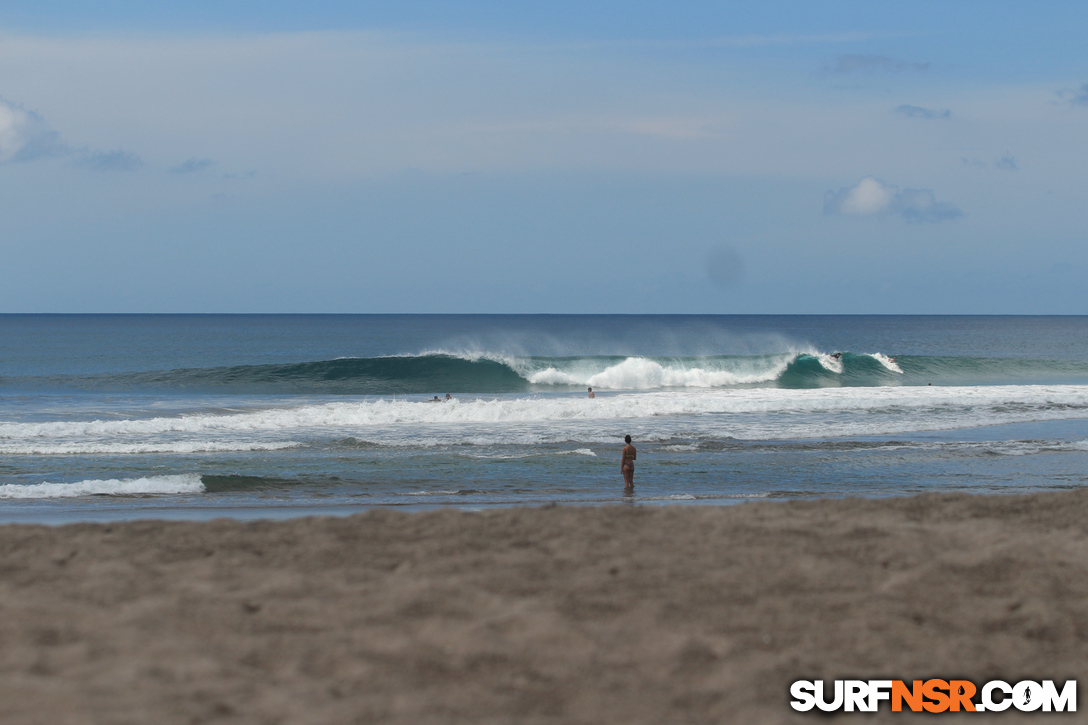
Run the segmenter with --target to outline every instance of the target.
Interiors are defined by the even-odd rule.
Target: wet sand
[[[906,499],[761,502],[725,507],[569,507],[409,513],[381,509],[348,518],[310,518],[276,522],[143,522],[55,527],[12,525],[0,527],[0,723],[599,723],[822,722],[826,718],[790,710],[788,688],[793,679],[846,678],[1083,679],[1088,668],[1088,494],[1087,490],[1017,496],[927,495]],[[1018,722],[1028,718],[1009,711],[1005,716],[945,714],[943,722]],[[886,705],[876,720],[913,721],[915,716],[890,714]]]

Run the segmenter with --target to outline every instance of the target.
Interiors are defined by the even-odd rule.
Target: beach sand
[[[825,721],[827,717],[792,712],[788,686],[794,679],[1005,679],[1084,679],[1088,665],[1088,490],[1020,496],[926,495],[901,499],[756,502],[733,506],[628,506],[405,512],[378,510],[346,518],[309,518],[272,522],[160,522],[0,527],[0,723],[67,723],[765,723]],[[944,714],[941,722],[1038,721],[1010,710],[1002,716]],[[842,715],[852,721],[912,721],[921,716],[889,713],[886,702],[878,716]]]

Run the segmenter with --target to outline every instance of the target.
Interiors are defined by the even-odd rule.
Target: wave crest
[[[0,499],[34,499],[69,498],[96,495],[151,495],[201,493],[205,490],[200,476],[193,474],[184,474],[133,479],[87,480],[70,483],[10,484],[0,485]]]
[[[969,385],[1010,383],[1023,384],[1088,382],[1088,362],[915,356],[896,359],[883,352],[861,353],[804,350],[760,355],[674,357],[618,356],[536,357],[469,351],[430,351],[425,354],[368,358],[342,358],[324,361],[116,374],[103,376],[6,380],[7,386],[72,386],[89,389],[183,389],[194,391],[287,394],[416,395],[453,394],[499,394],[574,390],[587,387],[608,390],[714,389],[752,386],[794,388],[915,384]]]

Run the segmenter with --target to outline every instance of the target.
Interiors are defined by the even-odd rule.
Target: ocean
[[[1088,317],[895,316],[359,315],[0,315],[0,521],[53,523],[139,519],[275,518],[356,512],[374,506],[418,508],[566,504],[720,505],[755,499],[906,495],[929,491],[1004,493],[1073,488],[1088,484]],[[625,494],[618,462],[626,433],[639,449],[634,491]]]

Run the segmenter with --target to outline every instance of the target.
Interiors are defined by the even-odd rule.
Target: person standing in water
[[[637,452],[631,441],[631,435],[626,435],[625,438],[626,445],[623,449],[621,463],[621,472],[624,478],[626,491],[633,490],[634,463],[637,457]]]
[[[595,395],[591,386],[588,389],[588,397],[591,398],[595,398]]]

